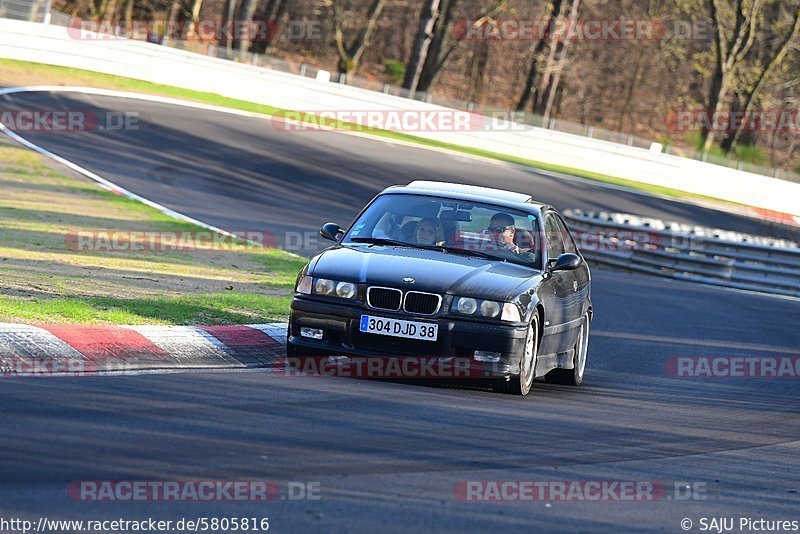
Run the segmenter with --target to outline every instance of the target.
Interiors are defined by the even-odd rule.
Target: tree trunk
[[[481,100],[484,91],[486,74],[487,69],[490,63],[490,50],[489,43],[485,41],[481,41],[476,43],[468,65],[468,73],[466,76],[469,80],[469,91],[467,97],[469,101],[477,100]]]
[[[191,13],[191,21],[190,21],[187,33],[187,38],[192,38],[197,37],[197,26],[199,22],[199,17],[202,6],[203,0],[193,0],[192,4]]]
[[[630,82],[627,86],[625,94],[622,101],[622,106],[616,128],[617,132],[622,132],[625,126],[625,120],[634,100],[634,96],[641,80],[645,64],[645,58],[649,57],[650,53],[646,47],[640,46],[638,55],[634,71],[634,75],[630,78]],[[655,9],[655,0],[649,0],[647,10],[648,17],[655,20],[658,16],[658,12]]]
[[[616,128],[619,132],[623,131],[626,117],[633,101],[634,94],[640,82],[643,71],[645,55],[647,54],[647,50],[643,47],[641,47],[637,60],[633,75],[626,89],[626,92],[623,98],[622,106]]]
[[[168,40],[175,37],[172,35],[172,31],[175,26],[176,19],[181,6],[181,0],[172,0],[168,16],[168,19],[163,32],[162,37],[162,44],[167,44]]]
[[[225,11],[223,19],[223,27],[232,32],[233,28],[228,25],[233,25],[235,22],[235,14],[237,11],[237,7],[238,3],[237,0],[226,0],[225,5]],[[226,35],[225,42],[227,55],[229,58],[233,56],[233,35]]]
[[[246,30],[243,25],[244,33],[243,35],[238,35],[235,41],[235,46],[242,54],[246,54],[249,50],[252,39],[250,34],[253,30],[252,20],[255,12],[258,6],[258,0],[242,0],[238,21],[242,24],[247,23]]]
[[[543,57],[544,49],[550,41],[549,33],[546,37],[537,41],[532,53],[530,65],[526,79],[525,86],[516,104],[516,111],[522,111],[528,104],[535,95],[536,89],[536,80],[539,73],[539,63]],[[563,4],[563,0],[550,0],[546,7],[546,20],[547,28],[552,27],[553,22],[559,17]]]
[[[265,51],[269,51],[276,38],[279,34],[280,23],[288,3],[283,0],[270,0],[267,6],[265,18],[271,26],[270,30],[266,38],[264,47]]]
[[[709,105],[708,110],[713,114],[709,118],[709,122],[713,121],[725,108],[725,100],[729,91],[731,78],[728,74],[724,73],[717,79],[712,80],[712,87],[719,86],[715,92],[713,89],[709,97]],[[703,130],[705,133],[705,138],[703,141],[703,150],[707,151],[713,147],[719,134],[713,127],[713,122],[710,129],[706,127],[704,122]]]
[[[731,30],[730,37],[726,39],[725,28],[717,7],[718,0],[708,0],[709,13],[714,24],[715,58],[714,72],[711,85],[707,99],[707,111],[713,112],[711,119],[724,109],[726,96],[736,79],[734,71],[738,65],[742,63],[755,38],[757,15],[763,0],[752,0],[749,12],[745,12],[744,0],[736,0],[734,28]],[[713,128],[708,128],[704,124],[701,134],[701,141],[704,152],[708,150],[715,144],[717,134]]]
[[[434,28],[439,15],[440,0],[426,0],[421,13],[417,34],[411,56],[407,65],[403,87],[413,93],[416,92],[424,64],[427,58],[430,45],[432,41]]]
[[[417,90],[424,92],[429,91],[431,87],[435,84],[442,67],[456,47],[452,46],[445,50],[445,48],[452,33],[454,12],[459,0],[444,0],[441,5],[442,8],[441,13],[436,22],[429,50],[422,67],[420,74]]]
[[[540,108],[535,111],[543,117],[543,121],[548,122],[552,112],[556,94],[558,90],[569,47],[571,39],[560,39],[556,45],[552,63],[548,64],[548,72],[549,74],[547,84],[542,88],[540,100],[538,104]],[[577,17],[580,4],[580,0],[572,0],[569,15],[569,26],[573,27],[577,21]]]
[[[442,6],[442,12],[434,28],[434,34],[428,54],[424,63],[417,88],[420,91],[429,91],[436,82],[443,68],[453,53],[462,41],[458,40],[451,42],[451,37],[453,33],[453,21],[458,0],[447,0]],[[492,0],[487,10],[478,17],[476,23],[485,23],[498,14],[507,4],[508,0]]]
[[[90,7],[92,11],[92,19],[99,23],[102,20],[105,14],[108,4],[108,0],[93,0]]]
[[[102,18],[102,22],[106,23],[110,23],[114,21],[114,17],[117,9],[118,0],[109,0],[108,4],[107,4]]]
[[[132,32],[133,30],[132,25],[133,27],[133,13],[135,5],[135,0],[127,0],[126,2],[124,14],[124,19],[127,31]]]

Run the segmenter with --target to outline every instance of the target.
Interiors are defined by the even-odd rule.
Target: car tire
[[[535,374],[539,344],[539,331],[540,323],[538,309],[534,314],[529,325],[524,347],[523,352],[520,358],[520,373],[511,377],[510,379],[502,379],[496,380],[493,384],[493,388],[496,392],[524,396],[528,394],[532,387]]]
[[[573,369],[553,369],[545,375],[545,380],[550,383],[578,386],[583,382],[588,351],[589,332],[590,322],[588,311],[583,318],[574,349],[573,358]]]

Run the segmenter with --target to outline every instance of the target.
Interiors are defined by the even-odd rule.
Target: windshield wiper
[[[411,247],[415,245],[405,242],[388,238],[372,237],[352,237],[351,241],[359,243],[369,243],[372,245],[387,245],[394,246]]]
[[[459,253],[467,255],[471,255],[491,260],[497,260],[501,261],[506,262],[507,260],[501,257],[495,256],[482,251],[457,247],[442,247],[445,251]]]
[[[415,248],[441,251],[473,256],[495,261],[508,262],[508,259],[490,254],[479,250],[465,249],[465,248],[434,245],[424,245],[405,242],[388,238],[372,237],[353,237],[350,241],[358,243],[368,243],[371,245],[380,245],[399,246],[409,248]]]

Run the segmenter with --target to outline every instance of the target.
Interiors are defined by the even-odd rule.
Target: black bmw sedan
[[[470,377],[479,376],[491,380],[496,391],[527,395],[535,378],[577,386],[583,381],[592,313],[590,271],[560,215],[550,206],[535,202],[528,195],[487,188],[438,182],[416,181],[406,186],[391,186],[379,194],[364,208],[347,231],[330,222],[321,227],[321,236],[336,243],[313,257],[298,275],[291,310],[287,340],[287,357],[332,358],[434,359],[467,362]]]

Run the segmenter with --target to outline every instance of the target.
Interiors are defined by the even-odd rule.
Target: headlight
[[[464,315],[487,318],[496,318],[503,321],[516,322],[521,321],[520,312],[515,304],[507,302],[503,303],[489,300],[483,300],[467,297],[455,297],[451,309],[452,312]]]
[[[331,295],[334,293],[335,285],[336,285],[334,281],[320,278],[315,280],[314,287],[314,293],[322,295]]]
[[[456,303],[456,309],[459,313],[467,315],[472,315],[476,311],[478,306],[476,300],[472,298],[460,297]]]
[[[492,301],[482,301],[480,305],[480,313],[485,317],[496,317],[500,312],[500,304],[496,302]]]
[[[503,305],[501,320],[505,321],[516,322],[520,322],[522,319],[519,310],[515,304],[506,301]]]
[[[309,276],[302,276],[297,282],[296,289],[295,287],[296,292],[304,294],[311,294],[312,290],[312,283],[313,279]]]
[[[297,293],[323,295],[326,296],[336,296],[346,299],[354,299],[357,297],[358,289],[355,283],[306,276],[299,279],[296,289]]]
[[[356,293],[356,288],[355,284],[348,282],[339,282],[336,286],[336,294],[340,297],[348,299],[355,297]]]

